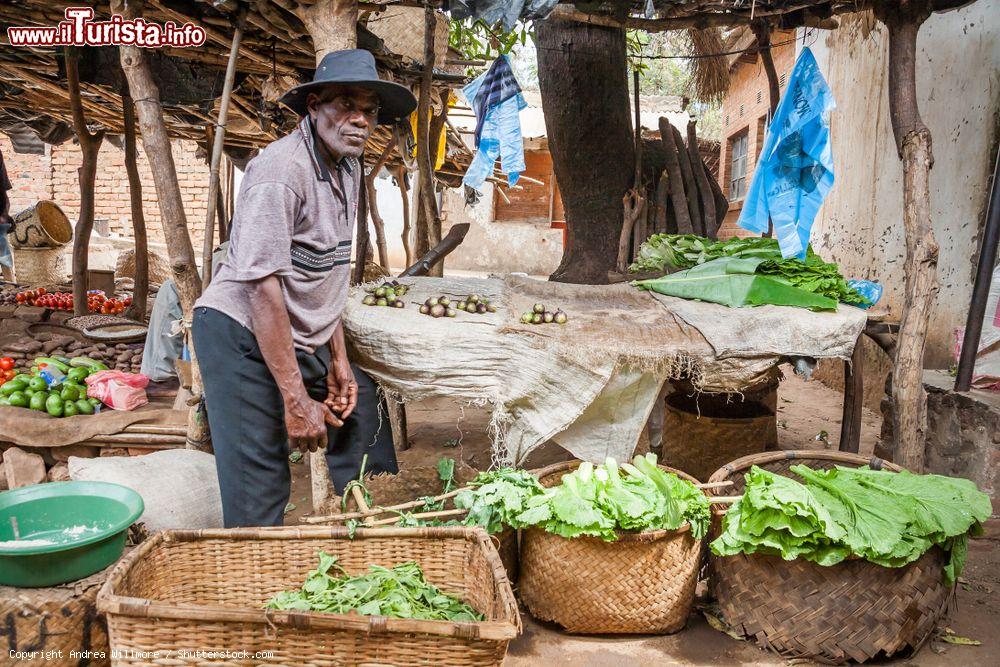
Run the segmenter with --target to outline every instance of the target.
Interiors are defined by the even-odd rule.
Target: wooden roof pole
[[[214,247],[214,226],[219,199],[220,175],[219,167],[224,146],[229,107],[235,76],[240,44],[245,24],[247,11],[245,6],[242,6],[238,15],[225,76],[218,117],[215,127],[213,148],[211,156],[208,200],[203,245],[202,285],[205,289],[211,281],[212,273],[212,255]]]
[[[424,60],[419,92],[417,115],[416,157],[419,171],[418,190],[418,200],[421,206],[418,212],[416,229],[417,237],[416,247],[418,256],[424,254],[420,251],[425,247],[432,249],[441,242],[441,222],[435,198],[434,164],[437,146],[431,147],[431,95],[433,83],[433,70],[435,58],[435,36],[437,23],[433,6],[429,4],[425,8],[424,35]],[[433,267],[430,275],[441,275],[441,267]],[[422,235],[426,240],[426,247],[422,242]]]
[[[927,401],[922,379],[924,353],[929,320],[938,289],[937,266],[939,248],[933,233],[930,206],[929,175],[933,162],[931,134],[919,115],[916,90],[916,47],[919,28],[934,9],[928,0],[902,0],[890,9],[882,5],[876,6],[876,17],[887,26],[889,35],[889,96],[891,125],[903,168],[903,220],[906,248],[905,267],[905,296],[892,377],[894,462],[916,473],[923,472],[925,455],[927,422]]]
[[[131,215],[135,241],[134,260],[135,271],[133,295],[133,301],[126,312],[126,317],[139,321],[145,321],[149,285],[147,232],[144,217],[141,180],[137,165],[137,153],[134,106],[126,83],[122,92],[125,164],[129,187]]]
[[[87,271],[89,247],[94,221],[95,197],[95,185],[98,155],[104,136],[104,130],[92,133],[88,130],[81,97],[78,67],[79,52],[73,48],[66,48],[65,53],[66,70],[73,125],[82,151],[82,162],[78,172],[78,178],[80,190],[80,207],[78,219],[74,232],[72,259],[72,282],[74,314],[78,316],[89,314],[87,295],[88,285]]]

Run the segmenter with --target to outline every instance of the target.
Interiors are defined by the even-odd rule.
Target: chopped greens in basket
[[[620,466],[610,457],[602,467],[585,461],[575,470],[563,476],[561,484],[547,489],[528,500],[526,510],[513,519],[518,527],[537,526],[563,537],[594,536],[609,541],[617,540],[617,531],[640,531],[678,528],[689,522],[693,536],[698,540],[706,534],[710,516],[707,497],[693,484],[657,467],[655,454],[634,457],[633,463]]]
[[[919,558],[935,544],[950,553],[943,575],[949,585],[960,576],[965,561],[968,534],[979,534],[992,511],[990,499],[969,480],[936,475],[921,475],[836,466],[833,470],[814,470],[802,464],[790,468],[804,483],[754,467],[746,475],[746,487],[742,498],[731,506],[723,519],[721,535],[711,543],[712,552],[719,556],[756,553],[780,556],[787,560],[802,558],[824,565],[833,565],[853,555],[886,567],[901,567]]]
[[[631,272],[664,271],[671,269],[688,269],[717,259],[734,257],[760,260],[755,272],[790,286],[845,303],[863,305],[870,305],[869,301],[859,293],[847,285],[836,264],[826,262],[809,247],[805,261],[794,258],[782,258],[777,240],[770,238],[735,238],[724,241],[717,241],[691,234],[655,234],[640,246],[636,262],[629,267]]]
[[[467,604],[445,593],[426,581],[422,570],[416,562],[402,563],[390,568],[370,564],[368,573],[352,577],[338,564],[336,556],[320,551],[318,568],[309,572],[301,589],[278,592],[267,604],[265,608],[289,611],[311,611],[340,614],[354,612],[364,615],[375,615],[428,620],[467,621],[481,621],[484,617]]]

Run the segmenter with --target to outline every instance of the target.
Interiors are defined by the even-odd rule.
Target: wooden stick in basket
[[[710,497],[709,500],[710,504],[731,504],[736,502],[742,498],[742,495],[738,495],[736,496],[722,496]]]
[[[696,484],[695,486],[700,489],[711,489],[722,488],[731,486],[735,483],[729,479],[724,481],[703,483]]]
[[[451,498],[471,487],[464,487],[427,499],[423,498],[390,506],[377,506],[369,508],[366,512],[359,511],[304,518],[304,522],[310,524],[323,523],[331,521],[341,521],[379,515],[392,511],[403,510],[423,505],[428,502],[432,503]]]
[[[439,517],[456,516],[466,514],[468,510],[464,509],[454,509],[450,510],[445,510],[420,513],[409,515],[409,518],[418,519],[441,518]],[[390,525],[395,523],[400,520],[403,516],[398,516],[377,520],[370,524],[371,526]]]
[[[371,517],[371,511],[364,498],[364,494],[362,490],[359,486],[356,485],[351,487],[351,493],[360,511],[365,518],[363,520],[366,525],[373,525],[373,520]]]

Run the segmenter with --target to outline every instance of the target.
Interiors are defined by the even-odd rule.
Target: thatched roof
[[[310,79],[315,63],[311,40],[298,18],[288,8],[295,4],[290,0],[258,0],[250,3],[227,126],[226,149],[233,155],[245,154],[284,135],[297,121],[293,113],[275,101],[291,85]],[[183,23],[190,20],[206,29],[208,39],[202,47],[151,49],[147,51],[161,94],[166,122],[172,137],[204,142],[215,118],[238,7],[234,0],[146,0],[144,16],[148,21]],[[0,8],[0,104],[0,129],[29,126],[50,143],[60,143],[73,135],[68,129],[72,126],[62,47],[12,47],[6,44],[6,29],[10,26],[56,26],[68,6],[94,5],[97,20],[105,20],[111,16],[108,0],[86,3],[75,0],[3,0]],[[89,123],[118,135],[123,131],[122,104],[123,77],[115,47],[89,47],[81,50],[80,66],[83,103]],[[382,77],[415,86],[419,78],[419,64],[389,51],[381,40],[363,26],[369,13],[363,10],[359,23],[358,44],[374,53]],[[471,153],[454,132],[449,137],[448,157],[443,171],[462,175],[471,160]],[[369,159],[374,160],[392,137],[391,128],[378,127],[368,146]],[[465,80],[463,76],[435,70],[435,82],[439,97]],[[394,152],[390,162],[399,161],[398,152]],[[422,22],[414,28],[423,33]]]

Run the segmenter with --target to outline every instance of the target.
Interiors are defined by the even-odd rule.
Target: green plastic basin
[[[69,481],[39,484],[0,493],[0,585],[23,587],[45,587],[73,581],[100,571],[120,558],[124,548],[128,527],[142,514],[144,507],[141,495],[122,485],[100,482]]]

